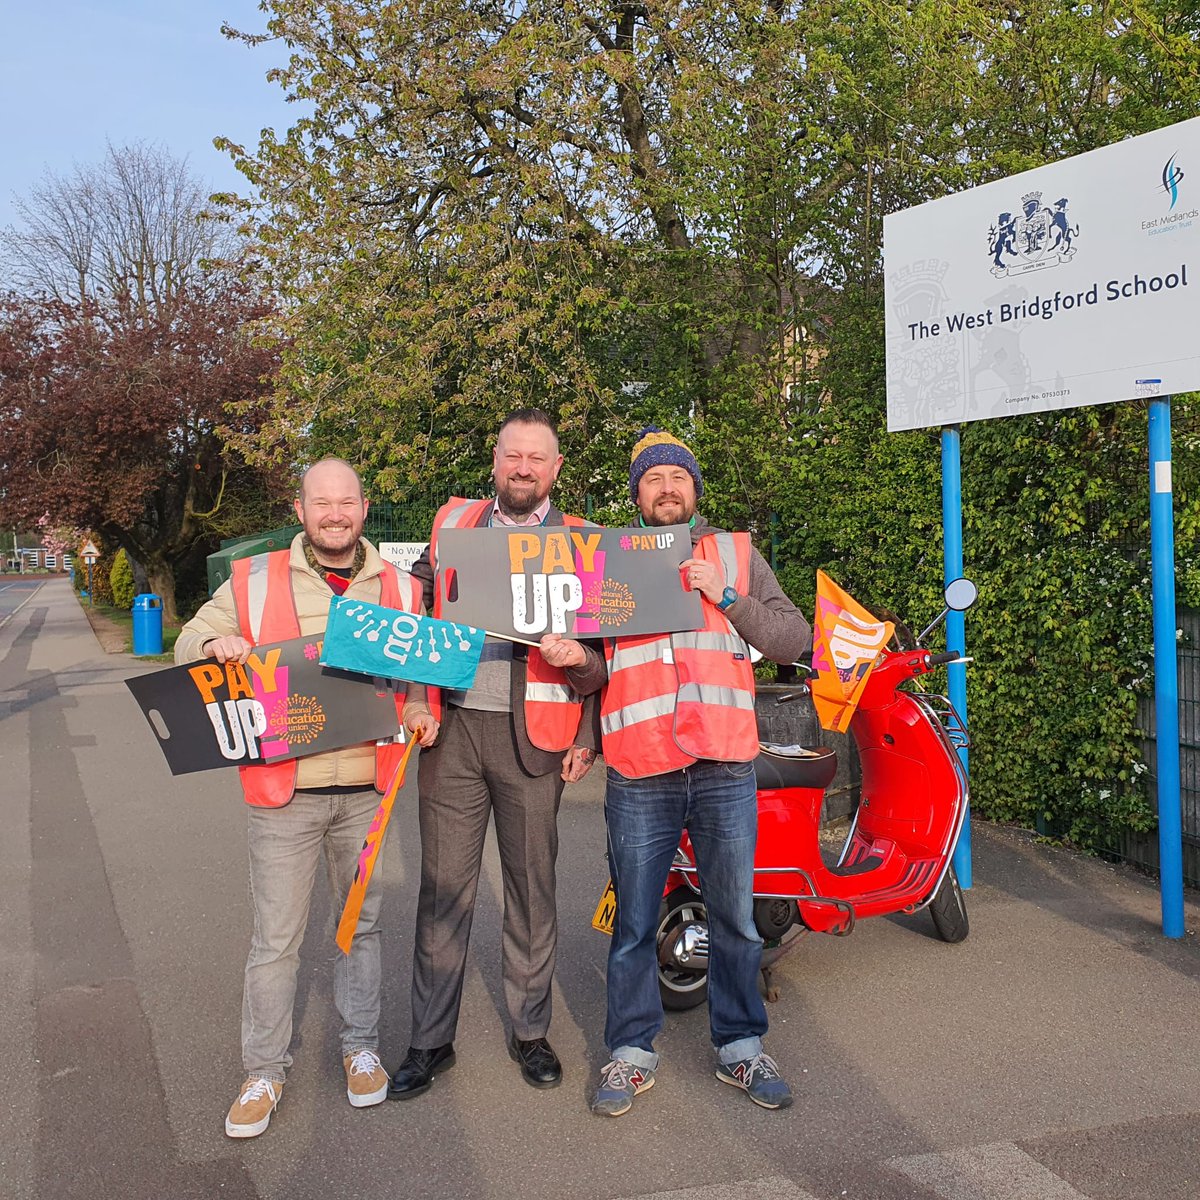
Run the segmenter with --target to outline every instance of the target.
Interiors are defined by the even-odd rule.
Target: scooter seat
[[[757,786],[760,790],[798,788],[823,790],[833,779],[837,768],[837,752],[824,747],[806,748],[795,745],[788,746],[764,743],[760,743],[760,752],[754,762]]]

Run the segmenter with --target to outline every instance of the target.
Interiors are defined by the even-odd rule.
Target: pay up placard
[[[246,665],[209,660],[140,676],[125,681],[157,739],[173,776],[226,766],[281,761],[395,736],[399,730],[393,691],[385,682],[363,675],[320,666],[321,639],[306,637],[256,647]]]
[[[659,528],[621,529],[562,527],[443,529],[437,544],[443,618],[501,635],[537,642],[548,631],[574,637],[626,636],[699,629],[703,623],[700,595],[683,589],[679,567],[692,553],[690,530],[685,524]]]

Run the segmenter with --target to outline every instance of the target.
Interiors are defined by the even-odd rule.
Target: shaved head
[[[298,497],[301,503],[304,501],[306,483],[313,472],[321,472],[323,478],[327,467],[339,467],[350,473],[355,481],[360,499],[364,496],[364,492],[360,476],[355,468],[345,460],[335,456],[328,456],[307,467],[301,475],[298,487]]]

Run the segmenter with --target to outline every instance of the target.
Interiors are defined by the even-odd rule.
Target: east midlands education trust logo
[[[1042,192],[1034,190],[1021,197],[1021,213],[1002,212],[988,231],[988,249],[992,259],[991,274],[998,278],[1020,275],[1056,266],[1070,261],[1076,252],[1073,244],[1079,233],[1078,225],[1072,226],[1067,215],[1069,199],[1062,196],[1050,206],[1042,204]]]
[[[1200,212],[1197,208],[1175,210],[1180,199],[1181,185],[1185,177],[1185,172],[1177,162],[1178,153],[1170,156],[1162,168],[1160,179],[1162,184],[1154,190],[1170,199],[1167,212],[1149,219],[1141,221],[1140,228],[1148,236],[1155,236],[1189,228]]]
[[[1162,181],[1163,191],[1171,197],[1170,210],[1174,209],[1178,199],[1178,186],[1184,178],[1184,172],[1176,163],[1177,154],[1173,154],[1164,166],[1162,173]]]

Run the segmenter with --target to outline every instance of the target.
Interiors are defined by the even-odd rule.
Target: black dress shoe
[[[522,1040],[513,1035],[509,1042],[509,1053],[519,1065],[524,1079],[533,1087],[546,1088],[555,1087],[561,1082],[562,1070],[559,1059],[545,1038]]]
[[[434,1049],[421,1049],[410,1047],[404,1060],[392,1077],[388,1090],[388,1100],[405,1100],[421,1095],[429,1090],[438,1072],[448,1070],[456,1061],[453,1045],[447,1044]]]

